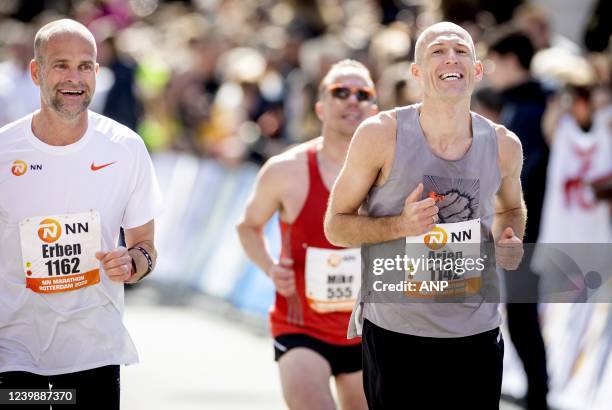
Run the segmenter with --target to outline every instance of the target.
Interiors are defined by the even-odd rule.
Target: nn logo
[[[445,246],[448,240],[448,234],[444,229],[439,226],[435,226],[431,231],[424,236],[424,242],[426,246],[432,250],[438,250]]]
[[[20,176],[25,174],[27,170],[27,165],[24,161],[20,160],[15,160],[12,165],[11,172],[16,176]]]
[[[21,160],[15,160],[12,165],[11,170],[12,174],[16,176],[20,176],[24,175],[27,171],[28,170],[28,166],[25,161]],[[30,170],[35,171],[42,170],[42,165],[40,164],[32,164],[29,168]]]
[[[62,233],[62,226],[57,220],[50,218],[46,218],[39,223],[38,235],[41,240],[46,243],[52,243],[58,240]],[[80,233],[89,231],[88,223],[73,223],[64,225],[66,235]]]
[[[56,241],[60,238],[62,230],[60,223],[56,220],[51,218],[47,218],[40,222],[38,231],[38,235],[41,240],[46,243],[52,243]]]
[[[336,267],[339,266],[342,261],[342,257],[340,255],[336,254],[330,254],[327,260],[328,265],[332,267]]]
[[[424,242],[426,246],[432,250],[439,250],[445,246],[449,239],[448,234],[445,229],[439,226],[435,226],[431,231],[424,236]],[[459,243],[468,241],[472,239],[472,233],[471,229],[455,232],[451,232],[450,238],[450,242],[455,243]]]

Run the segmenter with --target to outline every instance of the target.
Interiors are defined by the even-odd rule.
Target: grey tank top
[[[487,245],[490,253],[494,253],[491,229],[494,216],[494,199],[501,180],[498,159],[498,149],[496,133],[491,123],[475,113],[471,113],[473,139],[470,147],[463,157],[457,160],[445,160],[435,155],[430,149],[419,122],[419,104],[396,109],[397,121],[397,130],[394,160],[388,179],[382,186],[372,187],[363,207],[369,216],[376,217],[399,215],[403,209],[405,200],[420,182],[424,184],[423,199],[432,191],[446,196],[446,202],[438,203],[440,223],[449,223],[480,219],[480,243]],[[349,326],[349,338],[360,334],[364,317],[376,325],[391,331],[418,336],[444,338],[468,336],[494,329],[502,323],[497,299],[481,298],[463,299],[459,302],[409,303],[393,303],[369,302],[366,293],[369,288],[362,285],[360,302],[356,304]],[[364,245],[362,249],[362,278],[373,277],[371,262],[375,255],[391,257],[407,253],[406,238],[384,243]],[[494,283],[498,283],[493,254],[485,270]]]

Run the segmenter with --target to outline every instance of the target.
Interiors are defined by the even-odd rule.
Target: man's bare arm
[[[496,239],[500,238],[504,230],[508,227],[512,228],[517,237],[522,240],[525,230],[527,212],[522,193],[522,189],[520,177],[523,163],[523,156],[522,147],[520,141],[516,135],[504,128],[499,128],[498,132],[501,178],[502,176],[501,184],[496,196],[495,207],[495,217],[493,227],[493,234]]]
[[[154,244],[154,220],[152,220],[147,223],[138,227],[124,230],[125,241],[128,248],[139,247],[143,248],[150,256],[153,270],[156,264],[157,254]],[[128,253],[134,260],[136,267],[136,271],[130,279],[131,282],[137,281],[141,279],[148,269],[148,261],[143,252],[137,249],[131,249]]]
[[[325,232],[329,241],[338,246],[355,247],[367,243],[378,243],[392,240],[407,236],[419,235],[433,228],[438,210],[433,199],[419,200],[423,187],[421,185],[407,197],[403,212],[399,216],[371,217],[358,214],[358,210],[371,188],[375,184],[386,161],[392,163],[395,143],[395,120],[387,113],[382,113],[367,120],[357,129],[350,146],[346,161],[332,190],[325,220]]]
[[[271,254],[263,233],[264,227],[276,211],[280,209],[281,205],[279,187],[279,165],[272,160],[262,167],[256,180],[254,191],[249,199],[244,213],[237,225],[238,234],[242,245],[248,257],[263,271],[267,274],[270,268],[275,262]]]
[[[493,233],[495,240],[497,265],[507,270],[514,270],[518,268],[524,254],[522,240],[524,235],[526,222],[526,209],[522,194],[520,176],[522,168],[523,158],[521,144],[517,136],[502,127],[497,128],[501,176],[501,186],[496,195],[495,210],[495,217],[493,225]]]
[[[294,261],[287,259],[276,262],[271,254],[263,233],[264,227],[276,211],[280,210],[282,204],[281,200],[283,188],[283,184],[286,180],[287,175],[291,173],[291,168],[281,162],[277,162],[277,158],[273,158],[262,167],[257,179],[254,191],[249,200],[244,214],[237,226],[238,234],[242,245],[248,257],[267,275],[271,278],[278,293],[284,296],[289,296],[295,293],[295,276],[292,268]]]

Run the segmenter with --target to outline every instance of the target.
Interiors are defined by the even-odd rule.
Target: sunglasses
[[[359,102],[370,101],[374,100],[375,96],[375,93],[373,89],[368,87],[352,87],[341,84],[332,84],[328,86],[329,92],[333,97],[338,99],[345,100],[349,98],[353,93]]]

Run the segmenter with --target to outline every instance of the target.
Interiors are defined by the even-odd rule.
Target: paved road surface
[[[127,296],[125,322],[140,353],[140,364],[122,368],[122,409],[127,410],[271,410],[284,409],[277,370],[269,337],[260,335],[252,328],[222,314],[216,314],[211,310],[196,306],[164,306],[156,303],[157,295],[150,288],[131,292]],[[503,405],[502,410],[519,410],[515,406]]]

